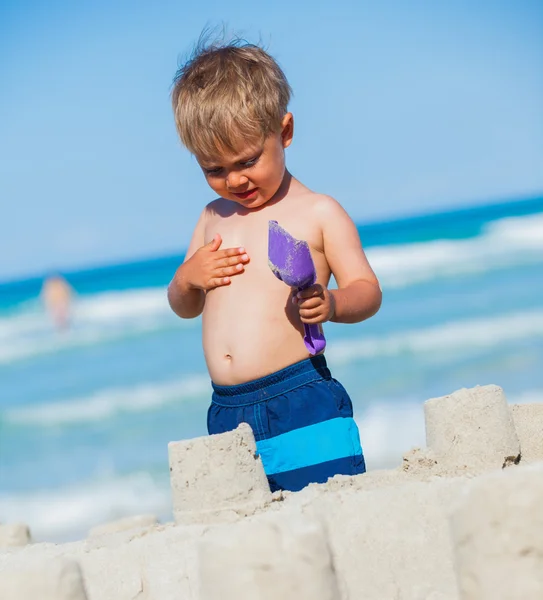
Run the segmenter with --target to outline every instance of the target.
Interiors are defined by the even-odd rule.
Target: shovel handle
[[[304,324],[304,342],[307,349],[312,356],[317,354],[325,349],[326,345],[326,341],[321,324]],[[299,287],[298,292],[305,288]]]
[[[304,324],[304,342],[306,347],[311,355],[315,355],[325,349],[326,341],[322,328],[319,324]]]

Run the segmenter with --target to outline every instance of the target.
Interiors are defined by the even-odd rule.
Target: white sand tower
[[[511,406],[511,409],[517,434],[520,442],[522,463],[539,461],[543,461],[543,403],[532,403],[528,404],[516,404]]]
[[[301,515],[280,516],[268,515],[232,527],[227,526],[216,529],[200,542],[199,550],[200,600],[239,600],[243,598],[254,600],[339,600],[340,596],[333,563],[325,530],[320,522]]]
[[[474,481],[451,521],[457,568],[457,575],[462,600],[541,600],[543,596],[543,464],[535,464],[486,475]]]
[[[84,584],[78,563],[72,560],[58,558],[54,559],[36,562],[36,561],[26,564],[24,569],[12,570],[0,572],[0,599],[5,600],[87,600]]]
[[[18,523],[14,523],[12,524],[0,524],[0,548],[25,546],[31,542],[31,537],[29,528],[26,524]]]
[[[438,463],[452,467],[480,470],[504,467],[519,461],[520,447],[511,413],[502,389],[494,385],[485,386],[459,390],[450,395],[425,401],[424,407],[427,445],[434,452]]]
[[[271,501],[271,493],[261,460],[256,451],[256,443],[249,424],[242,423],[237,429],[223,434],[208,436],[181,442],[173,442],[168,445],[174,518],[177,524],[234,519],[239,515],[252,514],[256,510]]]

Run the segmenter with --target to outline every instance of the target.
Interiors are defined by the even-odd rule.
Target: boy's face
[[[226,199],[231,200],[249,209],[258,208],[270,200],[277,192],[283,180],[285,172],[285,164],[284,149],[291,144],[293,133],[293,118],[290,112],[283,118],[281,131],[270,135],[265,141],[257,144],[248,144],[244,150],[239,153],[219,153],[214,157],[196,157],[210,187],[220,196]]]

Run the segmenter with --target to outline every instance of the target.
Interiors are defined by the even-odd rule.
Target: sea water
[[[201,319],[181,320],[169,310],[165,288],[183,257],[179,256],[65,274],[77,293],[73,328],[60,334],[52,328],[39,301],[40,278],[0,285],[0,522],[24,521],[30,525],[36,540],[59,541],[83,537],[91,526],[128,515],[153,512],[163,519],[171,519],[167,442],[206,434],[206,414],[211,390],[201,347]],[[359,226],[361,238],[384,291],[381,311],[369,321],[354,325],[326,324],[327,359],[335,377],[344,384],[352,398],[369,469],[400,465],[403,451],[424,443],[423,401],[466,387],[494,383],[503,387],[510,402],[543,401],[543,197],[479,208]]]

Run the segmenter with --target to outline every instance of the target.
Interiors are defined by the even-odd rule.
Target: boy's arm
[[[217,287],[230,285],[232,277],[238,276],[244,272],[244,265],[249,262],[249,258],[243,247],[220,249],[222,242],[221,236],[217,232],[208,244],[204,246],[207,208],[203,210],[196,226],[183,263],[178,269],[168,287],[168,300],[173,311],[182,318],[194,318],[201,314],[204,308],[207,291],[211,290]]]
[[[195,228],[183,262],[176,272],[168,287],[168,300],[171,308],[180,318],[194,318],[198,316],[202,313],[205,303],[205,292],[201,289],[196,289],[190,285],[186,276],[186,263],[204,243],[206,209],[204,209],[201,214]]]
[[[331,321],[342,323],[354,323],[362,321],[371,317],[379,310],[382,299],[382,294],[378,280],[369,263],[363,250],[356,226],[341,205],[328,196],[321,206],[320,212],[323,233],[324,253],[338,286],[338,290],[329,290],[332,297],[333,311]]]

